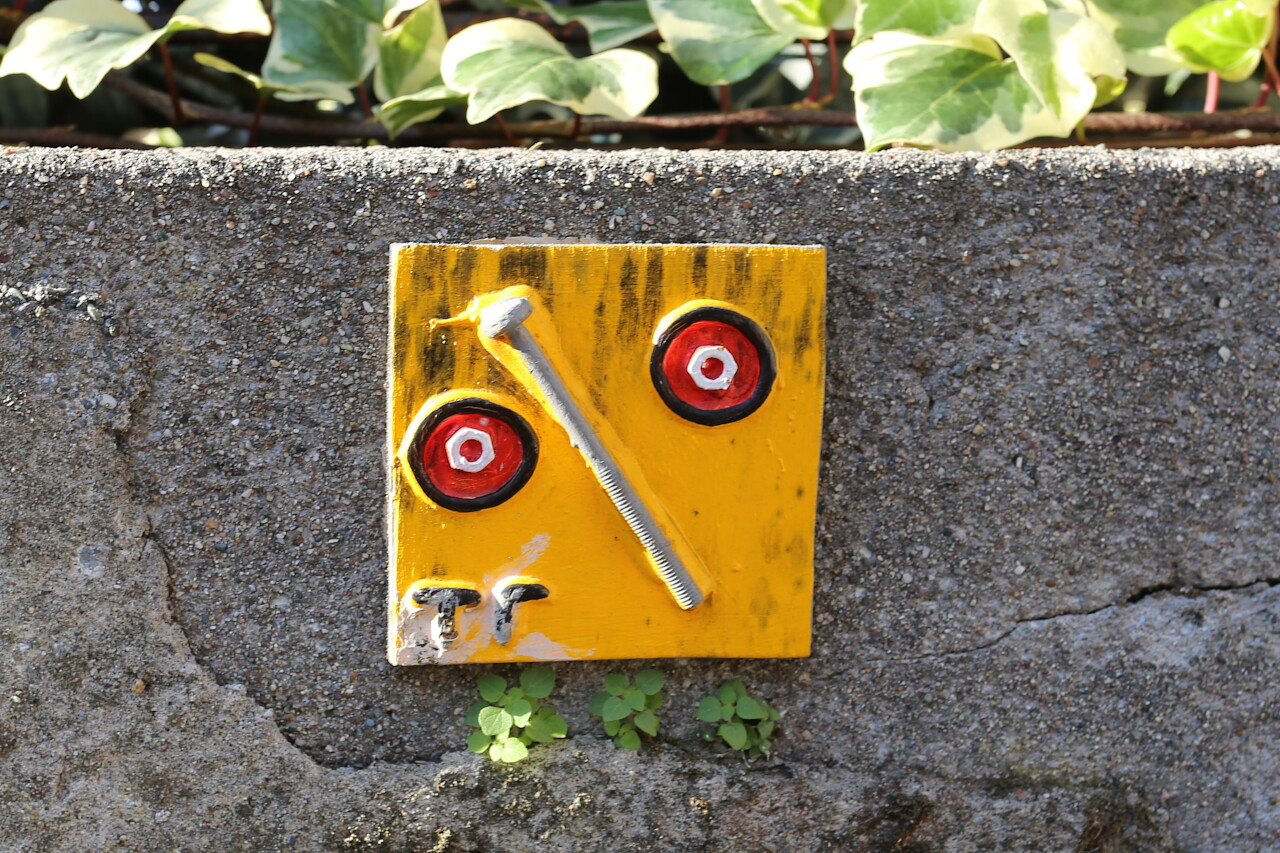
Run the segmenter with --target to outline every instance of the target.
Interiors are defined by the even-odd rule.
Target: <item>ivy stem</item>
[[[1209,72],[1207,77],[1206,90],[1203,112],[1206,114],[1212,114],[1216,112],[1218,107],[1220,88],[1220,76],[1215,72]]]
[[[509,126],[501,114],[502,113],[495,113],[495,118],[501,129],[506,142],[509,146],[518,147],[518,143]],[[580,125],[580,116],[578,116],[578,121]]]
[[[15,1],[12,7],[13,11],[14,11],[20,14],[24,12],[27,4],[28,0],[15,0]]]
[[[1254,106],[1260,108],[1265,106],[1269,91],[1275,91],[1280,93],[1280,72],[1277,68],[1276,60],[1277,42],[1277,26],[1280,26],[1280,6],[1273,13],[1273,23],[1272,32],[1267,45],[1261,52],[1266,69],[1264,80],[1260,88],[1259,96]]]
[[[856,116],[849,110],[821,110],[781,107],[748,109],[725,114],[718,111],[675,115],[643,116],[630,120],[599,118],[583,119],[578,127],[581,135],[650,133],[730,126],[775,127],[817,126],[834,127],[857,127]],[[1221,112],[1210,116],[1203,113],[1138,113],[1104,112],[1087,114],[1082,122],[1090,134],[1147,134],[1145,145],[1163,145],[1171,139],[1153,139],[1149,134],[1181,134],[1178,144],[1187,144],[1187,133],[1229,134],[1241,130],[1253,131],[1255,141],[1267,135],[1267,145],[1277,141],[1269,135],[1280,133],[1280,113],[1245,111]],[[264,113],[259,123],[263,132],[314,139],[388,138],[387,129],[376,122],[322,120]],[[409,127],[397,138],[405,144],[467,137],[489,139],[502,136],[498,125],[433,122]],[[152,88],[114,71],[104,78],[104,83],[161,115],[169,111],[169,97],[164,91]],[[183,100],[183,110],[190,120],[247,128],[253,125],[253,113]],[[567,137],[575,124],[567,119],[516,123],[508,129],[522,137]],[[1213,144],[1241,144],[1239,137],[1224,137]],[[1038,145],[1055,145],[1060,143],[1041,140]]]
[[[731,110],[730,88],[728,84],[724,84],[720,86],[720,110],[722,114],[729,114]],[[730,128],[728,124],[721,126],[709,144],[715,146],[723,146],[728,140]]]
[[[570,132],[570,138],[576,140],[581,133],[582,119],[581,114],[575,113],[573,126]]]
[[[172,120],[175,126],[182,124],[185,119],[177,86],[172,60],[166,43],[160,41],[158,48],[164,68],[171,105],[172,115]]]
[[[360,104],[363,115],[367,119],[373,118],[373,112],[367,90],[363,83],[356,85],[356,91]]]
[[[824,103],[829,103],[837,97],[840,77],[840,65],[838,61],[837,43],[835,30],[831,29],[828,34],[827,40],[830,77],[830,90]]]
[[[1269,76],[1261,82],[1258,95],[1252,105],[1252,109],[1262,109],[1267,104],[1272,87]]]
[[[246,144],[246,147],[254,147],[260,129],[262,117],[265,105],[268,99],[268,94],[264,91],[259,91],[256,105]]]
[[[819,97],[819,87],[820,79],[819,68],[812,50],[810,41],[807,39],[800,39],[801,43],[803,47],[811,69],[811,80],[808,94],[805,99],[804,103],[809,104],[817,102]]]

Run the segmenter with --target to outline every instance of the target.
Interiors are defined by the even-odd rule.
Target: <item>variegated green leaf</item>
[[[375,108],[376,119],[386,128],[393,139],[411,125],[431,120],[438,116],[445,108],[466,103],[467,97],[438,82],[434,85],[429,86],[420,91],[388,100]]]
[[[402,23],[379,35],[379,52],[374,87],[379,100],[386,101],[421,90],[439,82],[441,56],[448,38],[438,0],[430,0],[411,12]]]
[[[357,17],[328,0],[275,0],[274,11],[276,26],[263,67],[263,77],[267,83],[279,89],[278,97],[284,100],[304,100],[328,98],[344,103],[353,102],[352,89],[367,77],[377,60],[379,25]]]
[[[237,76],[249,83],[262,92],[273,94],[280,91],[280,87],[269,84],[259,75],[241,68],[222,58],[210,54],[198,52],[192,57],[199,63],[215,70]]]
[[[643,112],[657,95],[657,65],[650,56],[635,50],[617,49],[585,58],[575,58],[543,28],[531,22],[508,17],[473,25],[454,36],[445,47],[440,68],[445,85],[470,96],[467,118],[472,124],[483,121],[501,110],[531,101],[547,101],[565,106],[581,114],[601,114],[616,118],[631,118]]]
[[[856,0],[752,0],[757,12],[775,31],[789,35],[794,39],[819,40],[825,38],[830,29],[841,23],[852,24],[852,14],[856,8]]]
[[[1194,11],[1176,23],[1167,33],[1167,43],[1194,73],[1216,72],[1225,80],[1235,82],[1247,79],[1253,72],[1261,59],[1261,51],[1270,39],[1275,9],[1275,0],[1218,0]]]
[[[745,79],[793,41],[794,37],[776,32],[757,12],[751,0],[649,0],[649,8],[661,35],[676,62],[690,79],[705,85],[722,85]]]
[[[1174,50],[1166,44],[1166,34],[1175,23],[1204,4],[1204,0],[1085,0],[1091,18],[1106,26],[1124,50],[1127,67],[1138,74],[1150,76],[1165,76],[1183,66]]]
[[[268,36],[272,30],[270,21],[259,0],[185,0],[176,10],[163,29],[166,36],[180,30],[207,29],[225,33],[249,33]]]
[[[180,6],[163,28],[152,30],[143,19],[113,0],[57,0],[30,17],[18,28],[0,65],[0,75],[25,73],[46,89],[57,89],[65,79],[75,97],[84,98],[97,87],[109,70],[128,66],[145,54],[152,45],[166,40],[178,30],[204,28],[228,32],[269,33],[270,25],[258,0],[188,0]]]
[[[49,6],[26,20],[17,30],[0,65],[0,76],[19,73],[28,75],[46,89],[56,90],[65,79],[75,97],[84,98],[96,88],[109,70],[127,66],[145,54],[162,33],[151,29],[141,17],[125,9],[113,0],[55,0]]]
[[[391,28],[396,22],[402,13],[411,11],[426,2],[426,0],[388,0],[382,22],[384,28]]]
[[[844,65],[853,78],[858,117],[868,151],[896,142],[933,146],[946,150],[988,150],[1012,145],[1038,136],[1055,134],[1060,126],[1059,119],[1041,102],[1012,59],[1003,59],[999,47],[987,37],[973,36],[950,40],[932,40],[897,32],[885,32],[853,48]]]
[[[656,25],[650,13],[646,0],[603,0],[599,2],[576,6],[561,13],[563,19],[559,23],[578,22],[587,30],[592,51],[599,53],[623,45],[654,31]]]
[[[647,0],[608,0],[571,7],[558,6],[546,0],[507,0],[507,5],[546,14],[562,26],[576,21],[587,30],[592,51],[599,52],[623,45],[653,31],[655,24],[649,12]]]
[[[1051,135],[1068,136],[1093,107],[1098,93],[1095,78],[1103,76],[1113,80],[1125,76],[1123,51],[1106,29],[1086,16],[1083,7],[1072,0],[1054,0],[1053,7],[1043,0],[981,0],[975,19],[975,30],[994,39],[1015,62],[1021,75],[1058,123]]]
[[[332,0],[333,4],[354,17],[372,24],[381,24],[384,16],[384,5],[383,0]]]
[[[863,41],[881,32],[898,31],[926,37],[947,38],[959,37],[973,32],[973,22],[980,0],[859,0],[855,22],[856,40]]]

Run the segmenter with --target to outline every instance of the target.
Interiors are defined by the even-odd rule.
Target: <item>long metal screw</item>
[[[703,602],[704,596],[651,513],[590,425],[541,347],[523,324],[533,312],[533,305],[526,297],[513,297],[498,301],[480,311],[479,334],[489,338],[505,337],[510,346],[520,355],[525,367],[573,444],[581,453],[610,500],[642,544],[654,568],[681,608],[690,609]]]

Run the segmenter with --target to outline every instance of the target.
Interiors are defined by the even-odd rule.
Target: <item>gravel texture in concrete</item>
[[[329,150],[128,153],[9,150],[0,160],[0,622],[0,850],[171,850],[1264,850],[1280,848],[1280,466],[1276,463],[1280,374],[1280,149],[1214,152],[819,153],[586,153]],[[515,668],[392,668],[384,662],[383,406],[388,246],[394,242],[461,242],[522,235],[612,242],[815,243],[828,247],[828,382],[816,569],[814,656],[806,661],[662,661],[669,678],[662,736],[638,755],[616,750],[585,711],[604,674],[650,663],[560,664],[554,702],[570,721],[571,737],[508,769],[463,751],[477,674]],[[784,713],[773,756],[747,763],[699,740],[697,701],[734,675]]]

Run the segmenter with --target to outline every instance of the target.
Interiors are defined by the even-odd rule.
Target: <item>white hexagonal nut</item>
[[[696,349],[690,359],[687,370],[694,383],[703,390],[724,390],[729,387],[737,371],[738,365],[732,354],[724,346],[703,346]],[[721,365],[721,372],[715,378],[707,377],[703,372],[703,368],[708,360],[718,361]]]
[[[492,437],[486,432],[470,427],[458,429],[447,441],[445,446],[449,465],[456,470],[472,473],[483,471],[495,458]],[[472,441],[479,443],[481,447],[480,455],[473,460],[462,454],[463,446]]]

